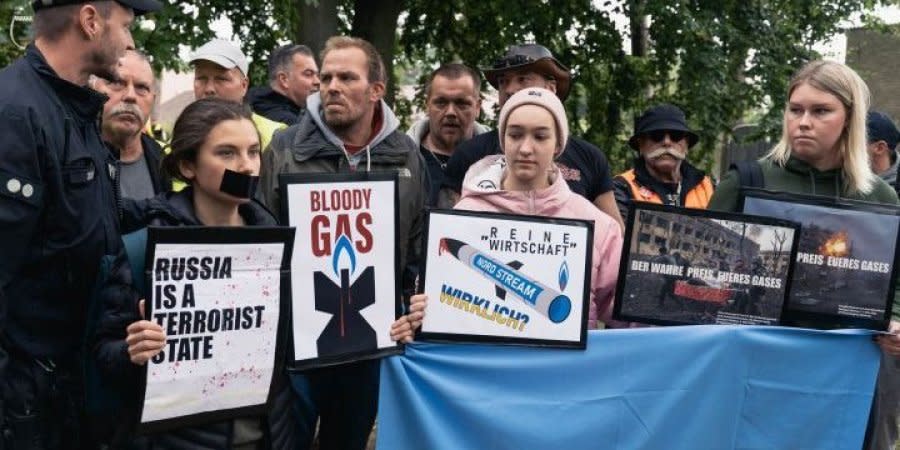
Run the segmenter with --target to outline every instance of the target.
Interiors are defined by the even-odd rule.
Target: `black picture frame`
[[[583,285],[579,291],[581,295],[581,316],[576,322],[580,328],[578,340],[571,340],[505,336],[444,331],[438,332],[425,331],[425,323],[416,333],[416,340],[457,343],[487,343],[518,346],[570,349],[582,350],[586,348],[587,326],[590,303],[590,296],[593,247],[595,229],[593,221],[576,219],[548,217],[505,213],[428,208],[426,212],[423,243],[423,261],[420,274],[420,290],[426,286],[429,278],[429,265],[428,260],[431,253],[428,249],[431,235],[434,231],[432,227],[432,218],[441,215],[456,218],[472,218],[512,222],[545,224],[576,229],[583,229],[585,233],[586,257],[581,266],[584,274]],[[437,308],[433,305],[438,302],[438,298],[429,298],[429,310],[426,314],[425,321],[429,319],[429,314],[434,314]]]
[[[804,245],[803,240],[805,236],[829,221],[829,217],[842,216],[841,223],[846,223],[852,219],[851,215],[872,214],[871,220],[880,227],[889,226],[884,217],[893,217],[897,219],[896,230],[886,233],[894,237],[894,255],[886,255],[891,262],[890,273],[884,281],[884,297],[878,308],[880,312],[877,317],[862,317],[835,312],[814,311],[812,307],[804,306],[801,297],[806,296],[803,284],[798,279],[804,276],[804,271],[812,270],[797,262],[789,296],[787,300],[783,320],[784,325],[821,329],[859,328],[880,331],[887,331],[890,320],[897,275],[897,265],[900,260],[900,206],[839,198],[781,192],[756,188],[743,188],[739,200],[740,209],[752,208],[755,201],[765,201],[783,203],[818,209],[815,220],[804,220],[805,217],[794,216],[802,225],[800,247]],[[861,299],[867,296],[848,296],[847,299]],[[773,211],[766,211],[766,215],[775,215]],[[851,240],[859,242],[859,235]],[[825,279],[820,274],[819,279]]]
[[[357,172],[327,173],[284,173],[278,175],[281,210],[280,223],[288,225],[302,229],[295,224],[290,224],[290,201],[288,194],[289,185],[298,184],[321,184],[325,185],[341,183],[393,182],[394,220],[394,231],[393,242],[398,243],[400,238],[399,221],[399,175],[397,171],[359,171]],[[293,345],[290,346],[292,352],[290,356],[292,362],[287,369],[292,372],[301,372],[309,369],[333,366],[360,361],[382,358],[403,353],[403,344],[398,342],[390,346],[364,351],[353,351],[330,356],[321,356],[314,358],[298,359]],[[396,245],[394,245],[393,265],[395,301],[395,321],[403,314],[404,307],[402,296],[402,269],[400,265],[400,256]]]
[[[153,287],[153,266],[157,244],[215,244],[280,243],[284,244],[280,269],[279,287],[281,296],[279,306],[279,322],[276,328],[276,343],[274,355],[273,373],[266,402],[261,404],[223,410],[203,412],[174,418],[145,422],[140,422],[143,413],[149,367],[149,362],[140,373],[140,383],[143,394],[138,413],[137,434],[153,434],[179,428],[201,425],[239,418],[266,414],[276,393],[273,389],[279,373],[283,373],[285,369],[286,352],[288,345],[288,326],[290,315],[291,297],[290,266],[294,236],[294,229],[289,227],[215,227],[193,226],[165,227],[151,226],[147,228],[147,245],[145,255],[145,285],[148,291]],[[145,317],[153,317],[153,301],[145,301]]]
[[[641,202],[632,202],[628,208],[624,245],[621,257],[613,316],[614,320],[664,326],[710,324],[758,324],[777,325],[781,322],[796,254],[800,225],[792,221],[760,216],[679,207]],[[779,259],[778,267],[786,266],[779,277],[765,277],[779,279],[782,286],[769,294],[769,315],[760,314],[760,307],[750,300],[752,285],[719,278],[724,284],[715,286],[695,276],[668,277],[659,273],[649,273],[633,270],[632,243],[639,249],[644,234],[653,239],[653,234],[636,228],[638,214],[647,213],[650,219],[670,221],[669,235],[679,234],[679,251],[686,251],[686,245],[694,247],[696,243],[682,242],[685,237],[689,240],[691,235],[709,244],[709,230],[701,233],[703,237],[697,237],[699,228],[687,232],[687,227],[700,221],[720,220],[764,227],[774,227],[790,230],[792,239],[784,241],[787,251],[783,245],[773,257]],[[714,270],[706,273],[718,278],[724,272],[728,274],[742,273],[751,277],[751,262],[739,269],[730,266],[728,259],[731,243],[723,231],[716,244],[704,248],[703,257],[714,261],[719,267],[710,267],[711,263],[696,264],[696,249],[692,259],[685,259],[677,265]],[[744,243],[740,240],[737,245],[740,253],[735,259],[750,259],[744,252]],[[684,217],[685,221],[675,231],[674,217]],[[698,294],[694,297],[678,293],[678,288]],[[667,239],[663,244],[652,242],[656,249],[670,244]],[[641,254],[641,261],[649,262],[650,254]],[[664,301],[668,299],[673,307],[665,308]],[[755,308],[757,314],[749,313],[745,310]],[[758,249],[753,258],[762,257]],[[666,285],[667,278],[672,286]]]

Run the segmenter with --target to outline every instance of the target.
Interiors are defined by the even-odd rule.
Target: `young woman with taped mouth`
[[[191,448],[196,449],[294,449],[296,445],[294,432],[297,421],[292,406],[294,399],[283,361],[276,361],[271,408],[265,415],[181,428],[138,438],[133,435],[133,426],[137,423],[142,393],[139,388],[140,372],[150,359],[166,349],[167,339],[164,328],[144,316],[144,296],[135,289],[127,255],[119,255],[101,292],[102,311],[92,340],[96,364],[102,378],[113,381],[126,397],[125,406],[113,420],[118,425],[109,441],[114,448],[157,449]],[[251,112],[247,106],[219,99],[201,99],[189,105],[174,124],[171,151],[163,160],[163,171],[189,185],[184,190],[164,194],[146,203],[140,215],[145,225],[164,226],[278,226],[275,216],[253,198],[261,162],[260,136],[251,119]],[[412,312],[393,323],[391,336],[396,340],[409,341],[421,320],[423,303],[411,306]],[[288,333],[287,327],[281,327],[278,333]]]

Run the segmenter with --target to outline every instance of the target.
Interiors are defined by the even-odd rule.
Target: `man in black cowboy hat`
[[[705,209],[714,190],[711,180],[704,172],[694,167],[685,160],[689,149],[697,143],[699,137],[687,127],[684,113],[678,107],[668,104],[662,104],[649,109],[636,119],[634,135],[629,139],[629,146],[639,152],[634,161],[634,168],[616,176],[613,182],[616,202],[623,217],[627,214],[628,203],[636,201]]]
[[[507,99],[520,90],[531,87],[540,87],[555,92],[561,101],[566,99],[571,86],[571,75],[568,69],[555,59],[548,49],[539,44],[515,44],[508,48],[507,53],[490,68],[483,70],[486,80],[499,91],[499,106],[503,106]],[[612,192],[612,184],[607,161],[603,153],[596,146],[571,135],[556,163],[572,191],[588,199],[623,226]],[[474,137],[460,144],[447,163],[443,188],[437,205],[450,208],[458,199],[465,174],[470,166],[485,156],[501,153],[498,131],[494,130]]]

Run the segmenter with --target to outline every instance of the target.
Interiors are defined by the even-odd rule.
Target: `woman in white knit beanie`
[[[500,113],[499,138],[503,154],[489,156],[474,164],[467,173],[462,190],[462,198],[455,209],[497,212],[589,220],[594,222],[594,238],[591,279],[591,299],[589,315],[589,327],[596,328],[598,319],[610,326],[623,326],[610,320],[623,237],[617,222],[584,198],[571,191],[554,162],[564,147],[569,135],[568,121],[562,104],[553,92],[540,88],[527,88],[519,91],[506,101]]]

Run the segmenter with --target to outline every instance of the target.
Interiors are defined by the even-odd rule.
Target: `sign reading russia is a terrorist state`
[[[295,249],[291,266],[293,299],[292,308],[295,368],[330,365],[398,353],[401,348],[390,339],[390,326],[397,316],[398,284],[396,237],[396,173],[377,173],[360,172],[349,174],[294,174],[281,176],[282,208],[290,225],[297,228]]]
[[[205,419],[239,416],[245,408],[264,407],[267,401],[276,361],[277,332],[281,314],[283,277],[287,276],[286,253],[290,248],[292,230],[285,228],[239,228],[174,227],[170,228],[151,228],[149,234],[149,295],[146,301],[147,318],[161,326],[166,336],[166,346],[148,363],[141,423],[164,428],[163,422],[190,423],[192,416],[206,415]]]
[[[584,346],[588,309],[593,223],[564,219],[554,219],[487,213],[433,210],[428,213],[424,291],[429,296],[429,304],[421,335],[424,339],[503,342],[509,343],[580,347]]]

